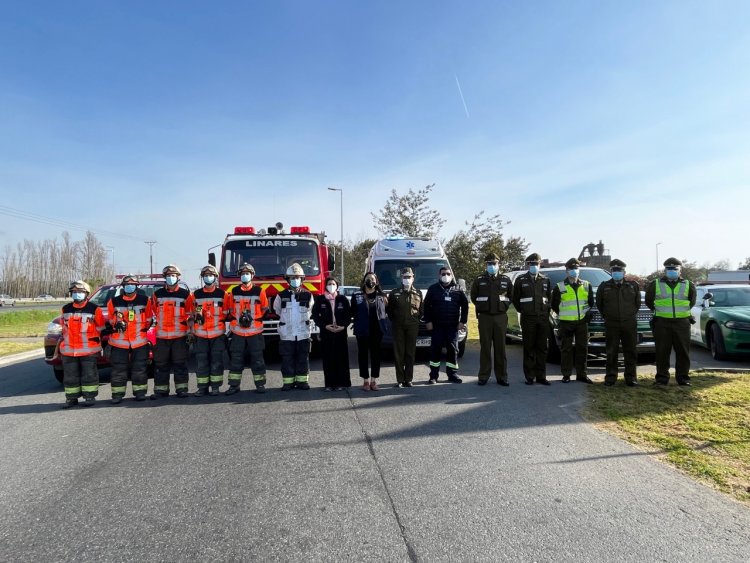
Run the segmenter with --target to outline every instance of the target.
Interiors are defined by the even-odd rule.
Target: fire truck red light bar
[[[245,234],[255,234],[255,228],[251,226],[247,226],[243,227],[241,226],[237,226],[234,230],[234,234],[240,235]]]
[[[310,233],[310,229],[309,226],[292,226],[290,230],[291,234],[297,234]]]

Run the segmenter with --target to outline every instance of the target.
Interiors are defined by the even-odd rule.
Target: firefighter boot
[[[135,392],[134,399],[137,401],[145,401],[146,399],[146,392],[137,392],[136,394]]]
[[[61,404],[61,408],[66,409],[72,408],[78,406],[78,399],[76,398],[72,398],[70,399],[66,399],[66,401],[62,406]]]
[[[121,403],[123,399],[123,397],[119,396],[113,396],[110,401],[111,404],[116,405]]]
[[[210,391],[210,395],[213,396],[218,396],[219,394],[219,387],[217,386],[213,386]]]
[[[225,395],[229,396],[239,392],[239,386],[231,386],[225,391]]]
[[[208,388],[206,387],[198,387],[196,391],[193,395],[195,397],[201,397],[207,394],[208,392]]]
[[[95,397],[86,397],[83,404],[84,407],[90,407],[95,405],[96,401]]]

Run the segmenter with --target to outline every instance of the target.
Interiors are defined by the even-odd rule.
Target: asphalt
[[[314,360],[310,391],[281,392],[278,364],[269,364],[269,392],[261,396],[250,391],[252,377],[246,374],[242,394],[226,397],[108,404],[109,385],[101,386],[100,404],[90,409],[59,410],[63,395],[49,368],[38,359],[3,366],[0,375],[0,561],[239,561],[750,561],[750,510],[677,472],[650,456],[582,421],[579,411],[586,398],[585,385],[522,386],[519,346],[509,346],[510,387],[476,385],[476,377],[466,376],[464,384],[425,385],[427,367],[418,366],[413,389],[394,388],[393,368],[384,369],[382,391],[370,394],[354,387],[341,393],[323,393],[320,363]],[[462,361],[462,373],[476,373],[478,355],[470,350]],[[706,353],[695,352],[695,367],[712,364]],[[555,365],[549,368],[554,380],[560,375]],[[356,344],[350,340],[353,366]]]

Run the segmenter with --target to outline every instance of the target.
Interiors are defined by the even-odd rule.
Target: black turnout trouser
[[[367,336],[356,336],[358,351],[358,364],[360,377],[364,379],[372,378],[377,379],[379,376],[381,361],[382,332],[372,332]]]
[[[148,381],[147,368],[149,345],[148,344],[132,349],[109,346],[109,357],[112,368],[111,375],[111,389],[113,398],[125,396],[128,377],[130,374],[133,395],[146,394]]]
[[[587,376],[588,331],[588,323],[584,320],[576,321],[560,321],[558,327],[559,334],[561,338],[561,372],[563,376],[571,376],[573,369],[574,359],[575,361],[576,378],[583,378]]]
[[[441,363],[442,348],[446,348],[446,373],[449,378],[455,377],[457,373],[458,367],[457,359],[458,353],[458,331],[457,324],[445,325],[441,325],[433,324],[433,330],[431,331],[430,362],[429,360],[430,369],[429,378],[437,380],[439,376],[439,370]]]
[[[63,383],[66,399],[76,399],[82,396],[85,398],[92,398],[97,396],[98,392],[99,378],[98,374],[97,361],[99,354],[95,353],[87,356],[70,356],[62,355],[63,375]]]
[[[523,368],[525,377],[527,381],[542,381],[546,380],[546,360],[548,348],[548,339],[550,331],[549,324],[549,318],[547,314],[541,315],[531,315],[521,314],[521,325],[523,344]]]
[[[308,338],[294,341],[286,340],[280,340],[279,345],[279,350],[281,357],[281,370],[284,383],[300,383],[308,381],[309,373],[309,356],[311,345],[311,340]]]
[[[637,322],[634,317],[632,320],[605,323],[606,363],[605,382],[614,383],[618,376],[618,361],[619,351],[621,346],[625,365],[624,378],[626,382],[636,382],[637,356],[636,350],[637,338]]]
[[[690,333],[690,322],[689,318],[672,319],[659,317],[654,317],[653,335],[655,340],[656,366],[656,381],[660,383],[668,383],[670,376],[669,372],[671,352],[674,348],[675,356],[675,376],[678,383],[689,381],[690,357],[689,353]]]
[[[199,389],[207,389],[209,385],[217,390],[223,382],[224,366],[224,354],[226,350],[226,338],[223,334],[217,337],[211,338],[196,337],[194,343],[194,348],[196,363],[196,373],[197,385]]]
[[[154,353],[154,360],[156,367],[154,386],[154,391],[159,394],[169,394],[170,373],[174,372],[175,391],[187,391],[189,378],[187,363],[188,349],[185,336],[173,339],[165,339],[157,338]]]
[[[232,335],[229,348],[230,358],[229,385],[232,387],[240,387],[243,372],[248,356],[250,361],[250,367],[253,374],[255,385],[266,385],[266,368],[264,359],[265,339],[262,333],[249,336]]]
[[[495,377],[498,382],[507,382],[507,360],[505,342],[508,319],[505,313],[492,315],[481,312],[478,317],[478,326],[480,341],[480,363],[478,377],[479,381],[487,381],[490,377],[494,366]]]

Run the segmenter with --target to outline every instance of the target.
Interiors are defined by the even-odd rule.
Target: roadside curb
[[[44,355],[44,349],[36,350],[0,357],[0,367],[29,360],[31,359],[42,358]]]
[[[750,368],[725,368],[717,366],[718,367],[705,367],[699,368],[695,370],[691,370],[691,372],[698,373],[721,372],[733,374],[750,374]]]

